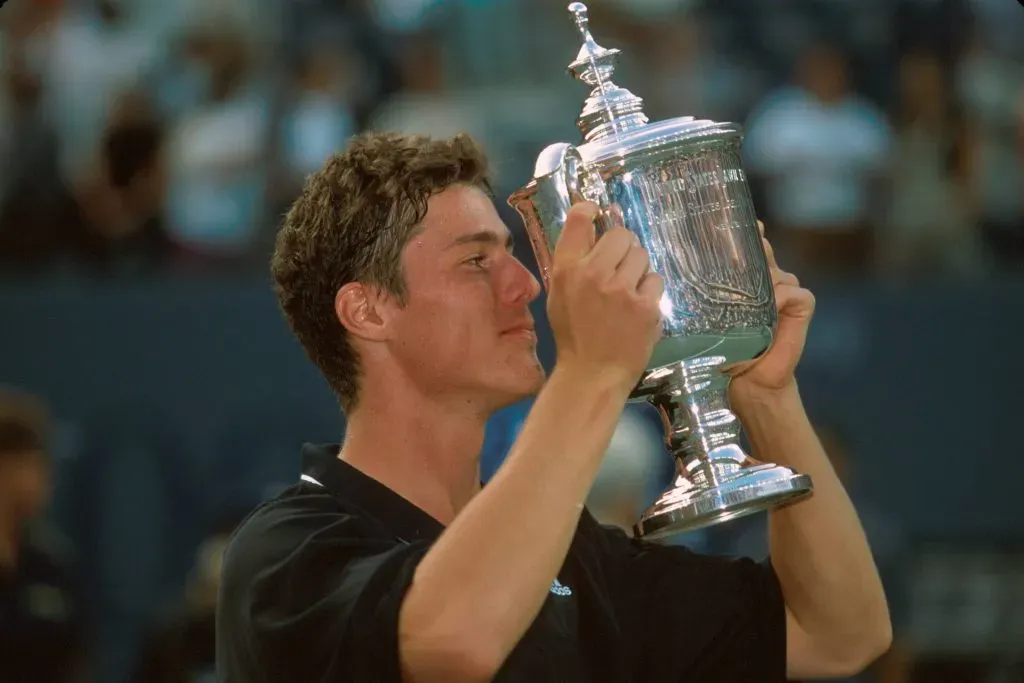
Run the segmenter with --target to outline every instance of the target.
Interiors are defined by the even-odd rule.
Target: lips
[[[502,331],[501,336],[518,337],[527,339],[536,340],[536,333],[534,324],[532,322],[528,322],[509,327]]]

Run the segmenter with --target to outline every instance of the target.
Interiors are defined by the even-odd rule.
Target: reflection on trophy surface
[[[741,131],[737,125],[683,117],[652,123],[644,116],[642,99],[611,81],[619,51],[598,46],[589,32],[586,6],[576,2],[568,6],[584,42],[568,71],[592,89],[577,123],[585,141],[578,145],[556,143],[542,150],[535,164],[534,178],[508,200],[523,218],[545,282],[549,276],[552,249],[572,203],[592,200],[603,208],[598,231],[611,226],[613,209],[649,252],[653,268],[664,278],[663,335],[631,398],[653,402],[663,416],[667,444],[677,463],[677,480],[636,523],[637,536],[660,538],[768,509],[806,495],[813,489],[809,477],[777,465],[761,463],[748,456],[739,445],[740,425],[728,406],[726,366],[760,356],[770,346],[777,317],[773,285],[741,159]]]

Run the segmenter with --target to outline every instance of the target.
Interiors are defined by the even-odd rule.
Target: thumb
[[[815,309],[815,300],[813,295],[809,290],[789,285],[781,285],[776,289],[777,307],[779,311],[779,318],[776,339],[777,343],[791,346],[791,351],[801,352],[806,342],[809,324]]]
[[[582,202],[572,206],[567,213],[564,225],[553,253],[554,264],[575,262],[580,260],[589,253],[594,246],[596,238],[595,220],[599,212],[599,208],[594,202]]]

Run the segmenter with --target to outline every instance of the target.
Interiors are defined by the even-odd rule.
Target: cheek
[[[454,294],[449,297],[439,297],[421,301],[405,310],[398,336],[402,341],[402,346],[407,354],[423,358],[425,363],[448,364],[449,358],[455,362],[468,360],[475,350],[485,345],[489,333],[493,342],[493,315],[490,309],[475,304],[472,296]]]

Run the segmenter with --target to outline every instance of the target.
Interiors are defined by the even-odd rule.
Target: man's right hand
[[[607,377],[631,390],[649,361],[654,347],[660,337],[662,317],[659,306],[664,286],[661,277],[650,270],[649,256],[635,235],[623,227],[616,227],[596,239],[594,222],[599,210],[596,204],[585,202],[575,205],[569,210],[563,230],[554,251],[548,298],[548,313],[556,344],[558,367],[577,369],[588,375]]]

